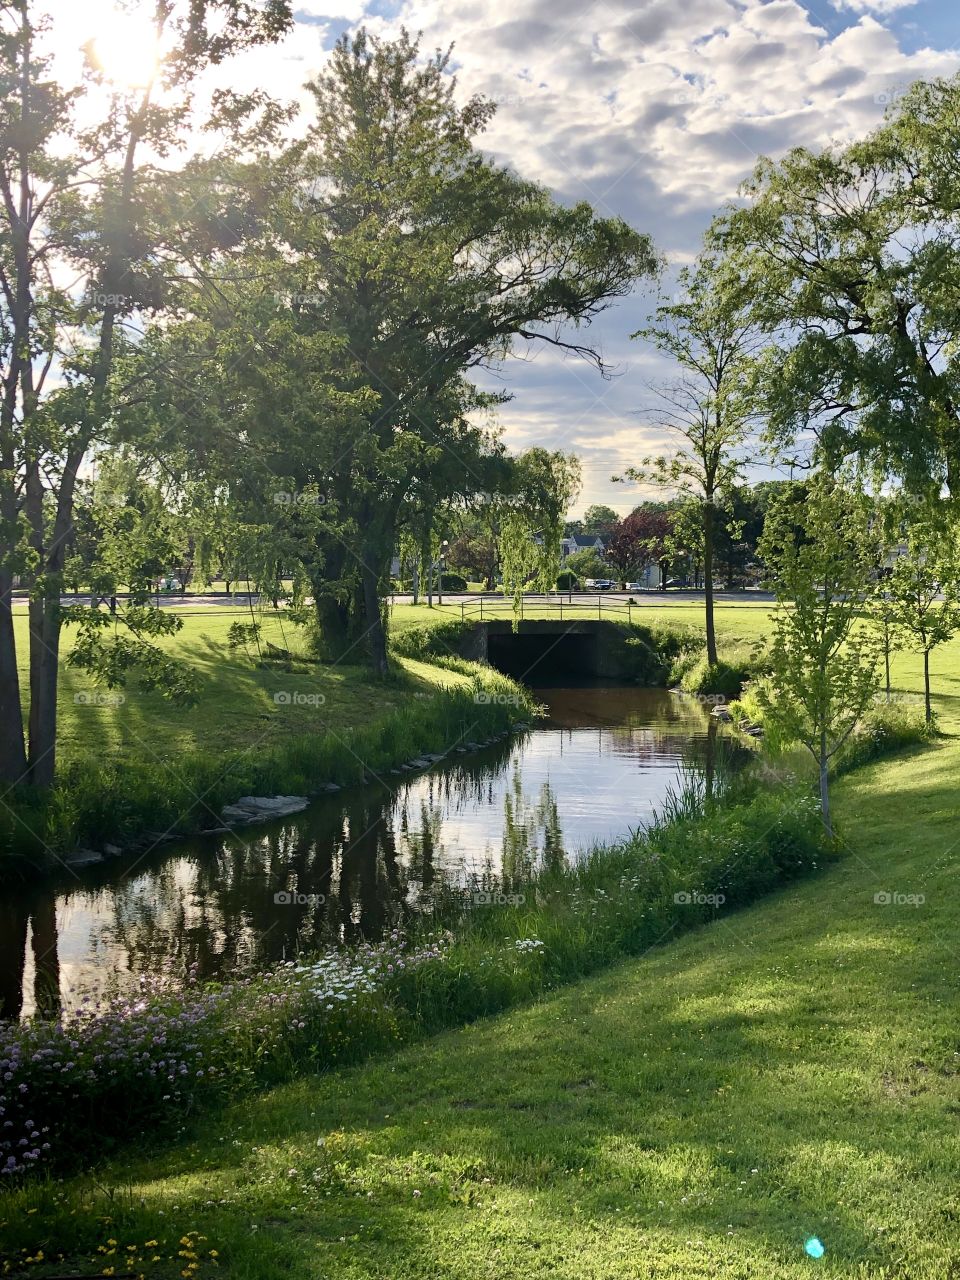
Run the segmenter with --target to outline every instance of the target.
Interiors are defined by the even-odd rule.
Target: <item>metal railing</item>
[[[599,592],[595,600],[573,599],[565,592],[562,596],[559,592],[556,596],[528,598],[521,597],[518,617],[521,621],[545,612],[557,616],[559,621],[592,618],[632,622],[632,609],[637,606],[630,602],[606,600]],[[487,598],[481,595],[478,601],[460,601],[462,621],[472,616],[481,622],[515,617],[512,599],[501,596]]]

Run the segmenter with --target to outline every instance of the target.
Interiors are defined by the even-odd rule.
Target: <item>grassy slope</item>
[[[829,1276],[951,1280],[960,1274],[957,999],[958,906],[955,869],[960,793],[960,737],[859,772],[838,787],[837,805],[850,855],[820,878],[541,1002],[365,1067],[278,1089],[207,1122],[177,1149],[115,1163],[105,1182],[123,1190],[108,1203],[87,1181],[49,1192],[33,1189],[5,1209],[10,1245],[92,1251],[102,1239],[174,1239],[188,1229],[205,1233],[231,1277],[376,1277],[407,1280],[441,1277],[714,1278]],[[949,734],[960,731],[960,642],[936,658],[938,706]],[[877,891],[925,894],[922,907],[874,905]],[[918,663],[906,657],[896,667],[900,688],[917,689]],[[822,1237],[827,1255],[815,1263],[802,1250],[807,1235]]]
[[[88,675],[64,665],[60,701],[62,760],[76,759],[84,754],[138,756],[154,761],[194,748],[217,754],[254,742],[259,750],[294,735],[347,725],[360,726],[401,705],[412,693],[409,683],[386,684],[368,678],[361,667],[313,665],[296,674],[257,668],[255,657],[228,649],[225,636],[232,621],[250,616],[217,608],[180,611],[185,626],[164,644],[197,668],[204,683],[200,700],[194,708],[177,708],[156,693],[143,693],[133,678],[123,692],[126,701],[120,706],[77,704],[77,693],[98,692]],[[401,666],[418,690],[464,682],[462,676],[405,659]],[[297,628],[266,618],[262,639],[296,653],[303,649]],[[323,695],[326,700],[321,706],[275,704],[273,694],[284,691]],[[18,640],[21,665],[26,656],[26,618],[18,617]]]
[[[233,620],[250,620],[245,610],[218,606],[178,610],[185,626],[165,646],[196,667],[204,683],[200,703],[189,709],[175,707],[156,693],[143,693],[133,678],[123,692],[126,701],[120,706],[77,704],[75,695],[98,691],[86,674],[64,665],[60,703],[62,760],[71,760],[92,752],[100,758],[112,753],[155,760],[183,751],[199,748],[216,754],[252,743],[264,748],[293,734],[366,723],[410,697],[410,688],[368,680],[361,667],[347,665],[313,666],[297,674],[259,670],[253,656],[227,649],[226,633]],[[721,641],[751,640],[761,632],[770,606],[746,603],[718,608],[717,623]],[[695,602],[650,605],[633,617],[649,623],[671,621],[695,625],[702,619],[702,605]],[[396,631],[460,615],[459,605],[438,607],[396,606],[391,623]],[[420,688],[462,682],[461,676],[405,659],[400,664]],[[302,639],[296,627],[265,617],[263,639],[296,653],[302,650]],[[322,693],[326,700],[322,707],[274,704],[273,694],[283,691]],[[17,617],[19,651],[26,691],[26,617]],[[65,652],[69,651],[71,631],[65,631]]]

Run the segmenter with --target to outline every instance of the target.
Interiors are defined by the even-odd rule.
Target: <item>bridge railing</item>
[[[560,595],[545,597],[541,596],[530,600],[520,597],[519,619],[564,620],[591,619],[632,622],[632,611],[635,606],[632,602],[612,601],[598,593],[595,599],[586,600],[581,597],[574,600],[568,596]],[[501,597],[488,598],[482,596],[476,601],[460,601],[461,619],[475,618],[480,621],[500,620],[515,617],[512,599]]]

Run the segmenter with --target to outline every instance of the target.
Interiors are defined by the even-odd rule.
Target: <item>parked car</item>
[[[625,585],[625,590],[629,592],[640,591],[645,589],[643,584],[639,582],[627,582]]]
[[[615,589],[617,585],[614,581],[607,579],[598,579],[593,581],[593,585],[594,589],[603,591],[608,590]]]

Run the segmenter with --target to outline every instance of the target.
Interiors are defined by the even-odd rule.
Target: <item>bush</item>
[[[578,590],[582,587],[580,580],[575,573],[564,570],[559,573],[556,582],[556,589],[559,591],[567,591]]]
[[[917,704],[893,701],[888,704],[879,701],[870,711],[838,755],[833,773],[842,773],[911,746],[927,744],[937,733],[936,725],[926,725],[923,705],[921,698]]]
[[[440,574],[440,583],[442,591],[462,593],[468,591],[468,584],[465,578],[456,573],[450,572]]]
[[[687,663],[679,681],[681,687],[686,693],[703,694],[718,694],[728,698],[736,698],[751,675],[751,668],[748,660],[733,662],[720,658],[716,664],[709,664],[705,654],[691,663]]]

